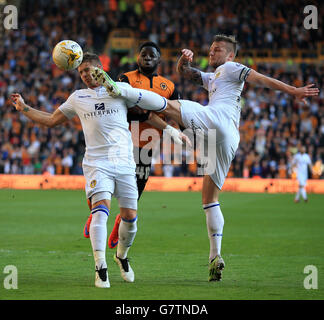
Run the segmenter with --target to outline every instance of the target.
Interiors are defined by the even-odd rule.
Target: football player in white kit
[[[240,97],[245,81],[276,90],[282,91],[292,95],[306,103],[305,97],[318,95],[319,90],[311,84],[304,87],[297,88],[286,84],[278,80],[263,75],[239,63],[234,62],[237,50],[237,43],[234,37],[223,35],[216,35],[209,51],[209,65],[216,70],[211,73],[206,73],[194,68],[190,64],[193,59],[193,51],[186,49],[182,49],[182,55],[178,61],[177,70],[182,76],[203,87],[209,92],[209,103],[206,107],[195,102],[184,100],[168,100],[152,92],[125,86],[115,82],[104,72],[97,70],[94,76],[105,86],[112,96],[123,97],[127,100],[136,104],[140,107],[158,112],[162,112],[177,122],[181,126],[195,130],[198,128],[208,134],[209,129],[216,130],[215,154],[212,158],[214,162],[214,172],[205,174],[203,178],[202,197],[203,208],[206,214],[206,220],[208,235],[210,241],[209,264],[209,281],[219,281],[222,277],[222,272],[225,266],[224,260],[221,256],[221,244],[223,232],[224,221],[219,202],[219,194],[237,149],[239,142]]]
[[[297,178],[299,186],[295,198],[295,202],[298,203],[299,201],[301,195],[306,203],[308,200],[306,191],[305,187],[307,182],[308,176],[308,168],[311,172],[312,170],[312,162],[309,155],[306,153],[306,149],[305,146],[301,146],[300,150],[293,158],[292,162],[292,166],[296,168],[297,172]]]
[[[92,214],[92,221],[90,229],[90,237],[95,263],[95,286],[103,288],[109,288],[110,284],[108,276],[106,258],[107,226],[112,194],[118,199],[122,219],[119,230],[119,242],[114,259],[120,269],[122,278],[128,282],[134,282],[134,273],[127,258],[127,253],[133,242],[137,231],[137,203],[138,193],[135,172],[135,162],[133,156],[133,146],[127,118],[128,107],[125,100],[120,97],[115,99],[109,95],[104,87],[98,85],[92,78],[90,72],[93,67],[103,68],[98,56],[90,53],[85,53],[83,60],[78,69],[81,79],[88,88],[74,91],[64,103],[52,114],[37,110],[27,105],[19,93],[15,93],[11,95],[15,108],[30,119],[45,126],[52,127],[63,123],[77,115],[80,119],[84,134],[86,147],[83,162],[83,170],[86,181],[85,191],[88,199],[91,198]]]

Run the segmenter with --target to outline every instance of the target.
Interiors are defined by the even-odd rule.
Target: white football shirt
[[[70,95],[66,102],[59,107],[60,111],[69,119],[73,118],[76,114],[80,119],[84,134],[86,147],[85,156],[91,158],[98,158],[118,161],[119,164],[125,164],[135,168],[133,153],[133,147],[129,125],[127,121],[127,106],[125,100],[110,97],[104,87],[100,87],[93,89],[85,89],[77,90]]]
[[[306,178],[307,180],[308,174],[308,165],[311,164],[311,160],[308,154],[304,153],[305,154],[298,153],[294,156],[292,164],[297,166],[297,177],[300,178]]]
[[[237,62],[228,61],[216,68],[216,70],[212,73],[201,72],[202,82],[203,80],[203,87],[209,92],[209,102],[207,106],[211,110],[215,108],[221,108],[224,115],[230,116],[235,121],[238,126],[239,122],[241,108],[240,105],[240,98],[244,83],[251,69]]]

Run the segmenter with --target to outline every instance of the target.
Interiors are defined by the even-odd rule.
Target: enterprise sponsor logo
[[[92,112],[84,113],[83,115],[84,119],[88,120],[89,119],[96,118],[104,116],[108,116],[117,114],[120,111],[117,109],[109,109],[105,110],[96,110]]]

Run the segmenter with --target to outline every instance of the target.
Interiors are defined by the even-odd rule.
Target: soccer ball
[[[82,49],[79,44],[74,41],[70,40],[64,40],[58,43],[57,43],[52,53],[52,57],[54,62],[57,66],[59,69],[67,71],[67,70],[71,70],[75,69],[81,64],[83,57],[83,53]]]

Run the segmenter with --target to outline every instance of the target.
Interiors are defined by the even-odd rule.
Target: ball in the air
[[[52,57],[54,62],[57,66],[59,69],[67,71],[67,70],[71,70],[75,69],[82,63],[83,55],[83,51],[81,47],[77,42],[70,40],[64,40],[56,44],[55,48],[53,50]]]

